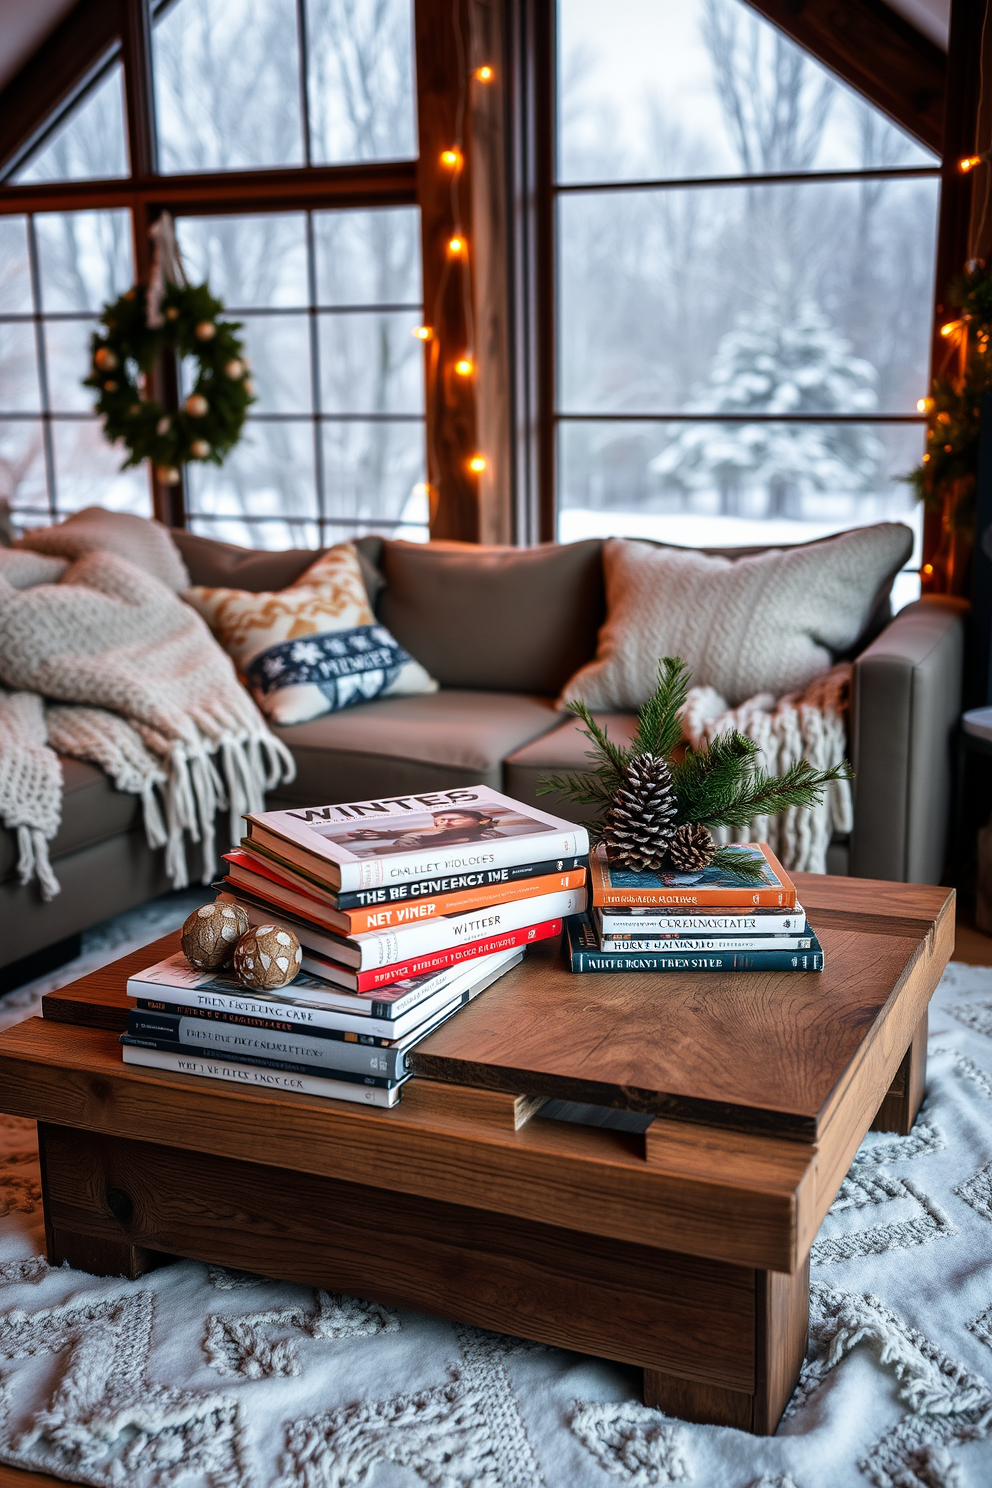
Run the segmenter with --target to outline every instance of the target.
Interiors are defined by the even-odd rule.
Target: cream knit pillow
[[[655,689],[659,657],[680,655],[690,667],[693,685],[711,685],[732,707],[761,692],[779,696],[805,686],[858,640],[878,600],[912,551],[913,535],[904,524],[888,523],[849,531],[815,544],[779,549],[736,560],[625,539],[608,539],[603,552],[608,617],[599,631],[597,656],[566,683],[558,707],[581,698],[595,711],[625,711],[641,706]]]

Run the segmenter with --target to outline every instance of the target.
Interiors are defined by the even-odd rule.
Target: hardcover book
[[[315,1028],[333,1030],[337,1037],[395,1042],[455,1000],[466,1001],[518,962],[524,953],[518,947],[485,957],[480,957],[415,980],[393,1001],[386,1000],[400,985],[379,991],[375,996],[334,994],[335,1001],[315,1001],[309,989],[299,996],[290,995],[304,981],[319,983],[319,978],[303,973],[284,992],[253,993],[222,973],[198,973],[185,969],[203,981],[196,987],[180,975],[172,977],[171,962],[185,958],[172,958],[149,970],[159,973],[154,980],[128,979],[127,992],[143,1008],[152,1011],[180,1008],[188,1014],[291,1023],[292,1028],[307,1032]],[[411,984],[417,994],[412,1002],[407,997]]]
[[[604,849],[600,847],[590,856],[590,875],[592,902],[595,906],[651,906],[706,910],[768,907],[793,910],[797,901],[795,887],[766,843],[731,845],[747,862],[750,870],[746,875],[713,866],[691,873],[661,872],[632,872],[609,862]]]
[[[421,897],[342,911],[309,890],[302,890],[270,864],[240,848],[224,855],[229,866],[225,882],[234,893],[243,888],[281,908],[311,920],[348,938],[374,931],[390,930],[496,905],[537,898],[548,894],[585,888],[585,869],[464,889],[429,898]]]
[[[394,798],[249,814],[247,842],[272,849],[294,865],[301,865],[331,888],[345,893],[421,879],[588,854],[589,847],[587,829],[518,802],[482,785]]]
[[[126,1045],[121,1051],[125,1063],[173,1073],[187,1074],[237,1083],[245,1087],[270,1092],[304,1094],[337,1099],[389,1108],[399,1102],[403,1080],[385,1088],[358,1084],[311,1074],[300,1074],[226,1060],[185,1054],[168,1050]]]
[[[565,922],[570,969],[577,973],[604,973],[744,971],[822,971],[824,963],[822,948],[815,935],[810,936],[811,945],[808,950],[736,952],[713,949],[701,952],[684,952],[680,951],[628,953],[601,949],[595,928],[585,916],[576,916]]]
[[[798,902],[792,910],[781,911],[762,909],[751,911],[712,912],[672,910],[649,907],[605,907],[595,909],[595,918],[603,936],[652,937],[715,935],[797,935],[807,933],[806,912]]]
[[[570,874],[588,867],[588,853],[534,862],[486,868],[454,874],[433,876],[348,892],[336,891],[304,866],[291,863],[270,846],[255,839],[243,838],[240,847],[257,871],[260,864],[276,872],[285,882],[340,911],[396,904],[422,898],[431,899],[471,889],[482,889],[552,875]]]

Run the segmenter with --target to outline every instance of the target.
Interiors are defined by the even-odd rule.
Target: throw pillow
[[[886,590],[912,550],[913,534],[902,524],[888,523],[852,530],[809,545],[775,549],[735,561],[685,549],[661,547],[637,540],[609,539],[603,549],[608,614],[599,635],[596,657],[571,677],[559,700],[559,707],[581,698],[596,712],[622,711],[640,707],[655,690],[658,659],[669,654],[683,657],[691,669],[692,685],[711,685],[733,706],[758,693],[784,694],[807,685],[859,638],[881,593]]]
[[[234,661],[263,711],[276,724],[291,725],[380,696],[432,692],[437,684],[376,619],[370,608],[357,553],[352,543],[331,547],[285,590],[256,593],[238,589],[195,587],[186,590],[184,597],[200,613]]]

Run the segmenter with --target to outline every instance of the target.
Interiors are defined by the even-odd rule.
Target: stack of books
[[[628,872],[610,864],[602,847],[590,859],[591,913],[574,916],[566,923],[570,966],[574,972],[821,971],[825,962],[822,949],[797,898],[795,887],[766,844],[745,844],[733,849],[747,861],[749,871],[737,873],[714,867],[692,874]]]
[[[253,926],[273,925],[293,931],[303,950],[302,970],[294,982],[278,993],[249,992],[225,974],[196,972],[178,955],[128,981],[128,994],[137,1000],[122,1040],[126,1062],[391,1107],[399,1099],[408,1051],[519,961],[528,945],[560,935],[564,920],[587,909],[588,833],[579,827],[481,786],[419,795],[251,815],[241,847],[226,855],[228,870],[218,900],[241,905]]]

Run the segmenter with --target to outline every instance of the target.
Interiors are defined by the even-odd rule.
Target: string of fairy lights
[[[471,379],[476,372],[474,319],[469,268],[469,242],[462,223],[461,184],[464,162],[464,128],[470,82],[488,86],[496,79],[492,65],[485,63],[472,69],[468,68],[461,24],[459,0],[453,0],[453,25],[457,49],[460,83],[453,140],[439,155],[439,165],[450,177],[452,230],[446,244],[445,264],[439,280],[434,302],[432,320],[416,327],[413,333],[426,347],[428,354],[428,385],[436,387],[438,379],[444,370],[441,365],[442,349],[436,326],[440,323],[442,307],[452,271],[459,271],[465,330],[465,346],[450,359],[450,370],[458,379]],[[488,464],[485,454],[477,451],[466,460],[467,469],[475,476],[481,476]],[[434,420],[428,420],[428,440],[431,458],[429,476],[438,468],[434,438]],[[432,517],[436,493],[429,478],[426,487]]]

